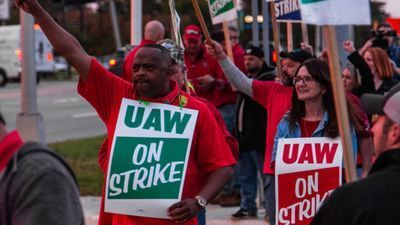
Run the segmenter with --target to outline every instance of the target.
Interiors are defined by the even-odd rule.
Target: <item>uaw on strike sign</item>
[[[144,104],[133,100],[123,99],[121,105],[113,140],[108,169],[106,185],[105,204],[105,211],[120,214],[160,218],[167,218],[167,208],[181,199],[187,164],[197,117],[198,111],[165,104],[149,103]]]
[[[276,189],[276,220],[278,225],[287,225],[291,224],[302,225],[310,223],[323,202],[330,194],[335,189],[341,184],[342,150],[340,139],[318,138],[291,138],[287,139],[280,139],[278,145],[275,168],[276,167],[275,185]]]

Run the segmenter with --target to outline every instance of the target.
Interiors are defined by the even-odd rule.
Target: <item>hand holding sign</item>
[[[226,58],[226,55],[221,45],[217,42],[213,40],[211,40],[211,44],[207,43],[205,44],[207,53],[215,57],[219,60]]]
[[[178,223],[183,223],[196,216],[201,209],[197,202],[194,198],[190,198],[178,202],[172,205],[168,210],[168,216],[170,216],[172,220],[173,220]]]

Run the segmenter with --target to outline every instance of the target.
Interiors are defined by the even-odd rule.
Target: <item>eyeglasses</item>
[[[312,76],[308,75],[310,76],[299,77],[297,76],[293,78],[293,84],[297,84],[298,83],[301,81],[303,81],[304,84],[308,84],[315,80]]]

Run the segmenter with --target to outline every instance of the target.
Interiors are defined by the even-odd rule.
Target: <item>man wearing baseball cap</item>
[[[238,164],[239,172],[240,193],[241,197],[240,209],[236,213],[232,214],[232,219],[244,219],[257,217],[257,206],[256,201],[257,193],[258,173],[264,180],[263,167],[265,148],[265,139],[267,122],[267,112],[265,108],[250,97],[242,92],[238,92],[238,96],[236,108],[236,132],[239,142],[239,148],[240,152]],[[255,46],[251,46],[245,50],[244,62],[248,77],[255,80],[270,81],[274,81],[275,77],[275,68],[268,66],[264,60],[264,54],[263,50]],[[261,202],[265,202],[262,198]]]
[[[288,86],[292,86],[292,79],[294,76],[297,70],[303,62],[307,60],[308,59],[313,58],[312,53],[311,55],[308,51],[301,49],[297,49],[289,52],[280,52],[279,56],[283,59],[284,59],[282,65],[282,71],[283,75],[280,77],[283,84]]]
[[[322,224],[326,225],[333,224],[355,224],[359,225],[368,224],[400,224],[400,218],[399,214],[400,206],[400,83],[389,91],[386,96],[369,94],[362,95],[361,102],[364,110],[369,114],[376,114],[376,120],[371,129],[374,135],[373,141],[377,158],[367,178],[354,183],[350,183],[341,187],[335,191],[319,210],[314,220],[311,224],[315,225]]]
[[[201,29],[196,25],[191,24],[184,28],[183,40],[185,47],[185,64],[187,68],[187,75],[189,80],[193,85],[198,96],[207,99],[213,103],[218,108],[218,104],[214,98],[215,86],[215,82],[218,78],[218,70],[220,71],[218,67],[218,62],[212,57],[205,52],[204,47],[202,40],[202,36]]]

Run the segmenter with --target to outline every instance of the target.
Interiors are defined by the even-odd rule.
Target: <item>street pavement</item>
[[[97,115],[94,109],[77,93],[76,89],[77,81],[41,81],[37,88],[37,96],[38,112],[42,115],[44,122],[46,138],[47,143],[95,136],[105,134],[106,129]],[[6,120],[8,129],[13,130],[16,126],[16,121],[17,115],[21,112],[20,87],[19,83],[9,83],[6,87],[0,88],[0,109]],[[231,207],[223,208],[216,205],[209,205],[207,208],[207,225],[261,225],[270,224],[264,221],[264,211],[259,211],[259,219],[235,221],[230,219],[230,215],[238,210],[238,207]],[[82,204],[84,209],[86,225],[97,225],[100,205],[100,197],[81,197]]]
[[[235,220],[231,220],[230,216],[240,208],[238,207],[221,207],[217,205],[211,205],[213,204],[207,206],[206,218],[207,218],[206,224],[209,225],[268,225],[270,224],[264,220],[265,211],[259,209],[258,215],[258,219]],[[83,207],[85,215],[85,219],[86,225],[97,225],[98,219],[98,215],[100,204],[100,197],[81,197],[81,200]]]
[[[42,115],[44,122],[46,138],[46,143],[51,143],[59,141],[89,137],[101,135],[106,133],[106,129],[102,122],[93,108],[78,94],[76,89],[77,81],[42,81],[37,87],[37,96],[38,112]],[[5,87],[0,89],[0,108],[7,122],[7,127],[11,130],[15,129],[17,116],[21,111],[20,88],[19,83],[10,83]]]

